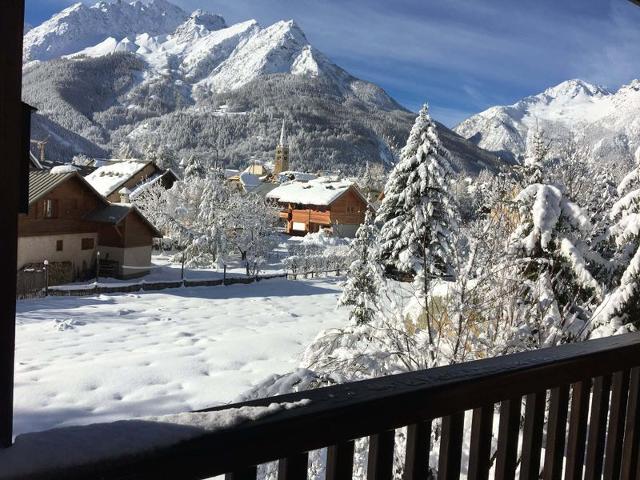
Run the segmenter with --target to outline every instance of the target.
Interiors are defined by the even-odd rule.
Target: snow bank
[[[334,311],[340,291],[340,277],[292,281],[278,279],[251,284],[220,287],[193,287],[150,292],[79,297],[51,297],[17,302],[15,411],[14,429],[17,434],[91,423],[100,423],[151,416],[158,416],[205,408],[229,402],[271,375],[289,372],[296,368],[305,347],[322,330],[347,323],[348,311]]]
[[[193,439],[208,433],[229,429],[246,422],[254,421],[281,411],[308,405],[310,400],[303,400],[292,403],[272,403],[265,407],[242,407],[210,412],[183,413],[174,415],[153,417],[103,424],[95,424],[82,427],[70,427],[35,433],[20,435],[12,448],[0,451],[0,478],[28,477],[47,472],[63,471],[74,466],[86,465],[117,458],[137,456]]]

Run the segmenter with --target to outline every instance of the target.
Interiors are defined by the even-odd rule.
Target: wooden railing
[[[431,428],[440,419],[437,479],[457,479],[465,469],[469,479],[558,479],[599,478],[632,480],[640,478],[640,333],[619,336],[335,386],[206,410],[215,411],[231,407],[268,405],[274,402],[292,402],[309,399],[304,406],[286,410],[221,431],[214,431],[174,446],[143,455],[46,474],[39,478],[152,478],[199,479],[227,473],[228,480],[256,479],[256,465],[278,460],[278,479],[294,480],[307,478],[308,451],[327,448],[326,480],[350,479],[353,473],[354,440],[369,436],[367,478],[373,480],[392,479],[393,473],[395,430],[406,426],[406,449],[403,453],[405,479],[413,480],[430,478],[429,467]],[[462,463],[465,411],[472,417],[467,459]],[[492,449],[492,437],[497,438],[497,449]],[[494,430],[494,417],[499,419]]]

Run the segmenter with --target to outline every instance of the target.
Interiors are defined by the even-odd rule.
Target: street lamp
[[[96,284],[100,283],[99,282],[100,264],[100,251],[97,251],[96,253],[97,257],[96,264]]]

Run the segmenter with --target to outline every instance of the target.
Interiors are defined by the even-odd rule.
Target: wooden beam
[[[5,0],[0,8],[0,59],[0,137],[0,150],[3,156],[3,187],[0,191],[0,223],[3,229],[3,234],[0,238],[0,274],[5,281],[0,293],[0,447],[8,447],[12,442],[15,330],[15,311],[17,248],[17,216],[19,205],[20,156],[22,151],[22,108],[21,99],[23,31],[24,17],[24,0]]]

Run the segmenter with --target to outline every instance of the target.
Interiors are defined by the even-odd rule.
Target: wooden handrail
[[[445,417],[446,445],[441,445],[440,464],[449,473],[446,478],[457,478],[461,460],[441,457],[448,454],[460,456],[462,411],[474,410],[476,439],[486,440],[493,405],[502,404],[499,434],[497,466],[508,479],[516,464],[513,442],[517,442],[523,396],[527,396],[525,430],[526,443],[536,449],[537,460],[527,460],[533,471],[538,469],[542,444],[540,422],[544,420],[545,392],[551,390],[550,428],[554,435],[548,436],[546,447],[553,445],[557,450],[544,467],[555,473],[561,469],[564,452],[570,386],[575,395],[575,385],[591,385],[591,379],[619,377],[627,381],[631,370],[631,382],[621,380],[616,399],[629,398],[629,404],[637,405],[640,375],[640,334],[635,333],[500,357],[317,389],[204,410],[210,412],[245,406],[258,406],[309,399],[307,405],[273,414],[226,430],[207,433],[178,445],[138,456],[133,455],[100,464],[80,465],[72,470],[43,472],[42,478],[204,478],[229,472],[245,473],[258,464],[286,458],[282,470],[290,473],[294,460],[309,451],[326,447],[345,449],[351,440],[368,436],[377,439],[380,450],[372,461],[378,471],[388,472],[388,443],[391,439],[385,432],[401,427],[428,424],[434,419]],[[615,445],[628,450],[627,457],[637,455],[640,416],[630,410],[624,423],[626,401],[617,400],[616,409],[612,408],[613,420],[617,422]],[[602,470],[605,445],[601,443],[598,425],[588,430],[592,441],[587,451],[593,451],[599,457],[586,463]],[[486,478],[488,449],[479,448],[472,443],[475,478]],[[621,469],[617,455],[606,464],[615,471]],[[571,410],[571,418],[586,418],[585,413]],[[412,427],[412,435],[421,430]]]

